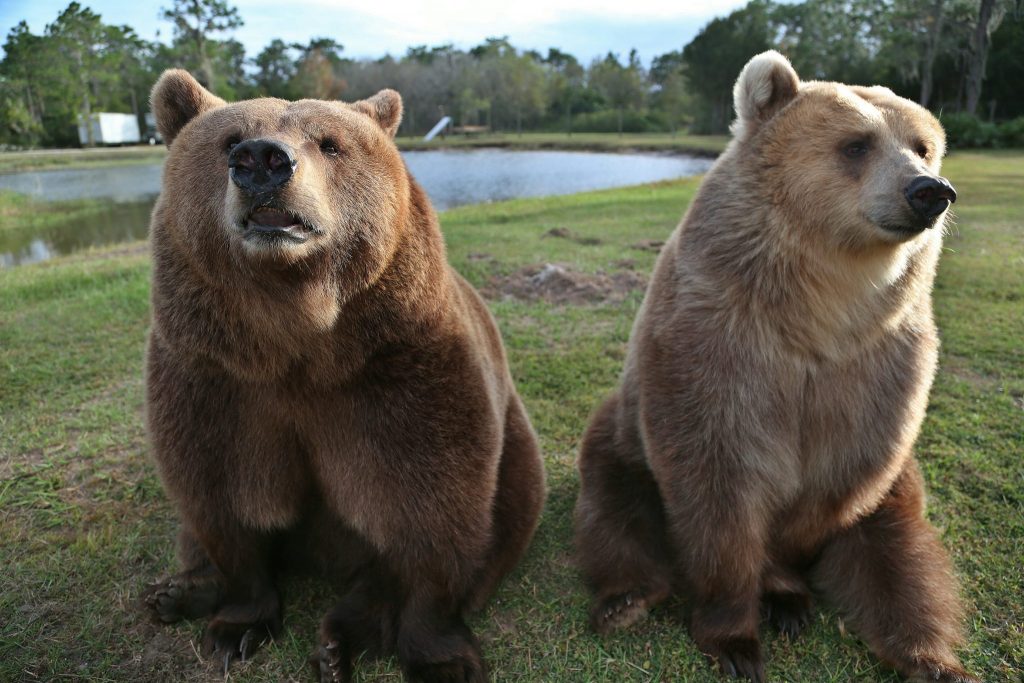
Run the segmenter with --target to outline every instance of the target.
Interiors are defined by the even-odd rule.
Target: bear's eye
[[[230,153],[236,145],[237,146],[240,142],[240,138],[237,136],[231,136],[226,140],[225,145],[225,151]]]
[[[920,142],[915,145],[915,150],[916,154],[922,158],[926,158],[928,155],[928,146]]]
[[[846,145],[843,149],[843,154],[847,157],[853,159],[862,157],[867,153],[869,148],[866,141],[856,141]]]
[[[320,149],[325,155],[330,156],[337,156],[339,152],[337,144],[332,140],[328,139],[321,142]]]

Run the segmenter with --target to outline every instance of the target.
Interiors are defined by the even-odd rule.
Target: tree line
[[[77,145],[77,120],[99,110],[145,114],[149,89],[161,71],[174,66],[186,67],[206,86],[227,100],[263,96],[356,100],[389,86],[402,93],[406,111],[400,134],[421,134],[446,114],[460,127],[508,131],[522,130],[628,132],[688,130],[697,133],[725,133],[732,117],[731,86],[743,64],[755,53],[774,47],[787,55],[803,78],[884,85],[943,114],[959,113],[973,121],[1007,120],[1024,115],[1024,21],[1021,0],[808,0],[792,4],[755,0],[726,16],[712,20],[684,47],[655,57],[646,68],[634,50],[627,55],[609,54],[586,63],[554,46],[545,52],[518,49],[505,37],[488,38],[468,51],[449,45],[409,47],[404,55],[351,60],[337,40],[320,36],[302,45],[275,39],[252,58],[231,34],[244,20],[226,0],[175,0],[160,13],[172,27],[171,43],[145,41],[129,26],[108,24],[86,6],[73,2],[38,36],[23,21],[8,32],[0,65],[0,144],[28,147]]]

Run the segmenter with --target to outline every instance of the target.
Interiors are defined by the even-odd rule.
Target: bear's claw
[[[238,658],[243,664],[250,659],[253,653],[267,643],[273,640],[275,629],[273,623],[265,622],[253,624],[237,624],[214,618],[208,625],[203,636],[202,651],[205,656],[218,657],[221,661],[224,675],[226,676],[234,659]]]
[[[612,631],[630,626],[644,618],[648,611],[648,601],[645,595],[637,591],[629,591],[608,597],[600,601],[593,609],[591,613],[591,623],[594,630],[599,633],[606,634]]]
[[[913,681],[923,683],[981,683],[979,679],[975,677],[959,666],[954,664],[946,664],[924,657],[914,660],[914,671],[907,676]]]
[[[749,679],[753,683],[765,683],[764,666],[758,640],[753,638],[728,638],[717,642],[714,646],[707,648],[705,655],[718,664],[724,674],[732,677]]]
[[[772,593],[765,596],[763,605],[766,618],[777,631],[791,640],[795,640],[811,621],[811,601],[808,595],[797,593]]]
[[[222,593],[219,581],[207,572],[185,572],[150,584],[144,589],[141,597],[144,604],[151,614],[162,623],[169,623],[206,616],[213,613],[221,601]]]
[[[319,646],[316,652],[310,656],[309,660],[314,669],[320,683],[348,683],[351,679],[351,663],[345,655],[340,642],[336,640],[331,640]]]
[[[172,578],[161,582],[157,582],[148,586],[144,591],[142,597],[144,603],[152,614],[163,623],[172,623],[180,620],[184,617],[179,608],[183,592],[182,587]]]

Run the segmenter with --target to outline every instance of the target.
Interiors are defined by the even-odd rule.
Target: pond
[[[412,151],[403,153],[409,169],[426,190],[438,211],[462,205],[526,197],[548,196],[645,183],[705,173],[712,160],[679,155],[601,153],[557,151],[518,151],[482,149],[464,150]],[[149,214],[160,188],[161,165],[134,165],[0,174],[0,188],[52,201],[86,199],[110,200],[100,213],[91,214],[86,226],[78,219],[37,229],[13,227],[0,231],[0,268],[39,261],[88,247],[146,238]]]

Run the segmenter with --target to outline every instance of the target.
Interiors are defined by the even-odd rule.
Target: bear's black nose
[[[274,190],[286,183],[292,176],[297,166],[297,160],[291,148],[280,142],[262,139],[251,139],[237,144],[231,151],[228,158],[231,179],[240,189],[249,194],[258,194]]]
[[[956,201],[956,192],[952,185],[943,177],[919,176],[908,185],[904,193],[907,201],[915,213],[922,218],[931,219],[943,212],[951,203]]]

